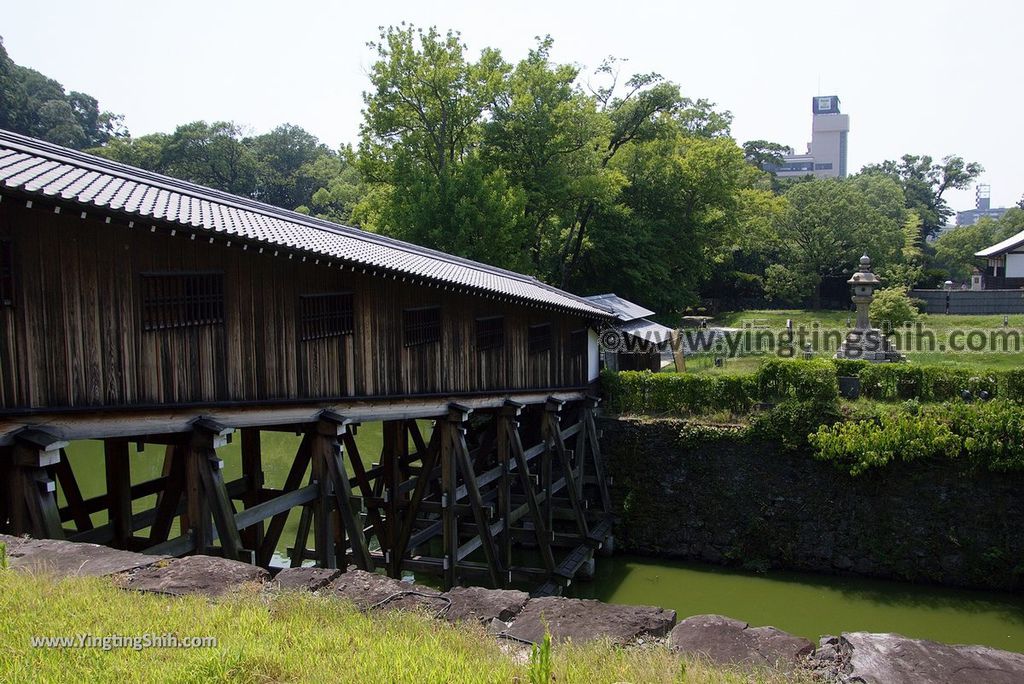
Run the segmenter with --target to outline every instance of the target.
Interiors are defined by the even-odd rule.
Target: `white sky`
[[[849,170],[906,153],[963,156],[986,166],[983,182],[991,183],[993,206],[1012,206],[1024,192],[1024,142],[1021,134],[1024,3],[1018,0],[716,1],[662,3],[633,0],[474,2],[356,2],[176,0],[162,3],[52,0],[46,3],[0,0],[0,34],[12,59],[98,98],[102,107],[123,114],[133,135],[172,130],[178,124],[198,119],[235,121],[259,133],[285,121],[303,126],[331,146],[356,140],[371,53],[364,43],[377,37],[377,27],[404,21],[460,30],[473,55],[484,46],[499,47],[510,62],[523,57],[537,35],[551,34],[555,40],[554,60],[595,67],[606,54],[630,59],[628,71],[657,71],[681,85],[686,96],[708,98],[735,115],[733,134],[739,142],[763,137],[803,150],[810,135],[810,101],[814,94],[838,94],[851,120]],[[973,207],[973,190],[949,195],[954,210]]]

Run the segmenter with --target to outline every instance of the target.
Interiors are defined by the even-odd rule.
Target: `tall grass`
[[[389,612],[363,614],[349,604],[332,598],[293,593],[265,594],[254,588],[215,602],[196,597],[174,598],[121,591],[105,580],[90,578],[55,579],[5,570],[0,575],[0,681],[148,682],[417,682],[529,682],[533,673],[557,682],[783,682],[783,676],[717,668],[693,659],[685,662],[662,645],[622,649],[603,643],[547,647],[546,665],[538,659],[533,666],[520,647],[493,639],[480,628],[454,627],[421,614]],[[83,633],[97,635],[141,635],[147,633],[217,637],[218,645],[212,648],[126,650],[30,648],[31,636],[71,636]]]

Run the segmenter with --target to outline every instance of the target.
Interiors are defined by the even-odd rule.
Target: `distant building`
[[[603,367],[612,370],[648,370],[656,372],[661,369],[663,352],[670,353],[674,330],[645,318],[656,313],[611,293],[585,297],[586,300],[604,309],[611,311],[616,320],[615,325],[616,335],[602,342],[603,346],[601,359]]]
[[[973,225],[977,223],[980,218],[986,217],[994,219],[999,219],[1009,208],[991,208],[990,203],[991,189],[989,184],[980,184],[976,186],[976,205],[975,209],[958,212],[956,216],[956,226],[962,226]]]
[[[840,112],[840,101],[838,96],[819,96],[812,98],[812,137],[805,154],[785,155],[782,166],[764,169],[773,172],[780,177],[797,177],[810,174],[822,178],[832,177],[845,178],[847,173],[849,116]]]
[[[1024,230],[998,243],[975,253],[975,257],[986,260],[982,283],[975,286],[972,278],[972,289],[1015,289],[1024,287]]]

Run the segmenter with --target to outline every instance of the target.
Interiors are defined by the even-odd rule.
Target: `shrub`
[[[883,363],[885,364],[870,364],[861,370],[860,376],[861,384],[861,395],[867,398],[882,400],[903,400],[915,398],[922,398],[922,372],[920,366],[901,364]]]
[[[885,330],[892,330],[914,321],[918,315],[918,311],[908,295],[908,288],[904,286],[896,286],[882,289],[875,293],[874,298],[870,305],[869,313],[873,324]]]
[[[764,287],[765,297],[769,300],[788,305],[799,305],[810,297],[818,283],[815,277],[800,270],[792,270],[778,264],[771,264],[765,269]]]
[[[837,401],[823,402],[788,400],[754,417],[748,430],[748,436],[754,440],[778,442],[785,450],[796,451],[804,449],[808,446],[808,436],[816,432],[822,425],[832,425],[841,419]]]
[[[766,401],[790,399],[819,402],[833,402],[838,396],[838,385],[835,366],[828,360],[823,359],[801,360],[788,360],[776,358],[771,358],[764,360],[755,375],[759,397]]]
[[[832,362],[836,368],[836,373],[839,376],[854,377],[859,377],[862,370],[870,365],[867,361],[858,359],[833,359]]]
[[[615,412],[658,415],[677,414],[700,414],[723,410],[739,413],[749,409],[754,400],[755,384],[752,376],[729,376],[695,375],[680,373],[652,373],[648,371],[625,371],[617,373],[606,370],[602,375],[602,386],[607,397],[609,409]]]
[[[928,415],[917,416],[902,412],[882,413],[877,421],[855,421],[820,427],[817,432],[809,436],[809,442],[815,449],[814,458],[830,461],[848,470],[851,475],[858,475],[871,468],[878,468],[897,460],[908,462],[922,460],[954,457],[960,453],[961,441],[947,425]]]
[[[1024,406],[1001,400],[987,402],[947,404],[942,410],[946,415],[952,431],[962,438],[963,456],[973,465],[995,471],[1024,470]]]

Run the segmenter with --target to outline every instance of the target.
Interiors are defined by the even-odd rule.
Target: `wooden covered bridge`
[[[0,532],[93,542],[146,552],[179,555],[204,552],[269,566],[292,508],[302,510],[290,562],[384,570],[395,578],[408,571],[439,575],[444,583],[525,584],[556,593],[610,537],[610,507],[595,425],[596,326],[611,318],[604,308],[524,276],[0,131]],[[272,431],[292,432],[302,437],[284,482],[273,488],[265,482],[261,437]],[[132,477],[130,450],[162,445],[162,475],[142,482]],[[381,422],[383,449],[367,464],[357,448],[356,429],[369,422]],[[72,467],[66,448],[73,440],[102,440],[102,456]],[[83,498],[75,473],[85,467],[105,472],[106,493]],[[219,448],[240,440],[241,477],[226,482]],[[157,503],[139,511],[141,499]]]

